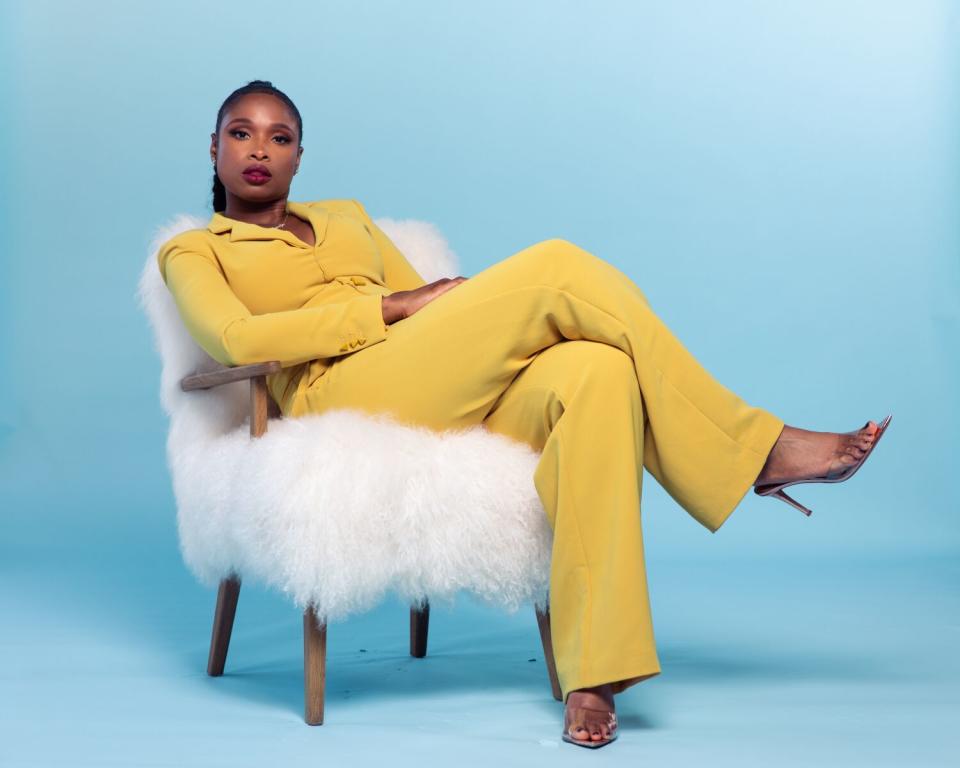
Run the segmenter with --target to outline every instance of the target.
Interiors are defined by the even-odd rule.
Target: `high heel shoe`
[[[808,509],[786,494],[782,489],[789,486],[801,483],[835,483],[844,481],[852,477],[869,456],[886,430],[892,417],[891,413],[878,425],[878,429],[870,446],[861,458],[835,477],[819,477],[795,480],[783,483],[762,484],[754,487],[754,493],[763,496],[771,496],[778,498],[795,507],[808,516],[812,514],[812,510]]]

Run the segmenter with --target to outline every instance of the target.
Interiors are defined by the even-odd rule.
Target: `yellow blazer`
[[[267,387],[284,412],[298,389],[308,386],[324,373],[332,359],[386,340],[389,330],[382,317],[381,296],[422,286],[425,281],[355,199],[333,199],[310,202],[287,202],[287,211],[312,223],[317,242],[311,247],[289,231],[258,226],[214,213],[205,229],[193,229],[180,233],[163,244],[158,253],[158,267],[191,336],[215,361],[232,366],[278,359],[284,369],[267,377]]]

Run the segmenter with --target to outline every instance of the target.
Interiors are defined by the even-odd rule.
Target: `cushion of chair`
[[[232,574],[281,590],[301,609],[310,604],[328,621],[371,609],[391,591],[406,601],[451,601],[462,589],[513,612],[526,602],[546,606],[552,539],[551,529],[532,480],[539,452],[482,426],[439,432],[353,409],[338,409],[297,418],[271,419],[266,434],[259,438],[249,436],[249,384],[244,381],[183,393],[178,382],[187,374],[221,367],[198,346],[186,330],[156,265],[160,244],[184,229],[205,227],[206,220],[182,214],[156,230],[140,279],[138,296],[150,322],[162,364],[160,396],[170,422],[166,456],[173,482],[180,547],[185,563],[198,580],[209,587]],[[435,227],[427,222],[375,219],[427,281],[458,274],[455,257]]]

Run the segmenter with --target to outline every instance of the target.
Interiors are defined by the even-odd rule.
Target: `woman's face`
[[[302,151],[295,118],[281,100],[269,94],[255,93],[242,96],[224,113],[219,132],[211,134],[210,153],[220,179],[228,193],[249,202],[268,202],[287,196],[294,175],[297,171]]]

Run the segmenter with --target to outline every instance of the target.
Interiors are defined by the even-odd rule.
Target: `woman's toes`
[[[581,726],[572,727],[569,732],[572,737],[579,740],[600,740],[609,738],[609,731],[602,725],[597,725],[591,724],[589,728]]]

